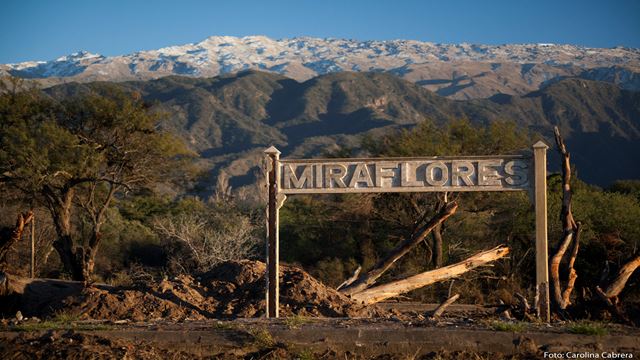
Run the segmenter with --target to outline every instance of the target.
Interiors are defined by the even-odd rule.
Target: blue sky
[[[142,50],[199,41],[211,35],[229,35],[233,36],[264,35],[274,38],[302,36],[333,37],[369,40],[410,39],[446,43],[466,42],[488,44],[553,42],[599,47],[625,46],[640,47],[640,0],[567,0],[493,1],[489,0],[395,1],[358,0],[234,1],[159,0],[155,1],[129,0],[92,1],[60,0],[2,0],[0,4],[0,64],[31,60],[47,60],[80,50],[85,50],[106,55],[117,55]]]

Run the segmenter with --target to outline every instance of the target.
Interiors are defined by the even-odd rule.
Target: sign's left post
[[[279,314],[279,209],[284,200],[284,195],[279,193],[280,171],[280,151],[273,146],[264,151],[266,159],[266,163],[268,194],[267,221],[267,283],[266,316],[269,318],[277,318]]]

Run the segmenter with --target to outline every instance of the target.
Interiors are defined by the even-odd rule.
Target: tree
[[[21,191],[32,200],[42,202],[50,212],[58,236],[53,244],[65,269],[76,280],[88,281],[94,269],[94,260],[100,244],[106,211],[116,196],[169,179],[178,167],[176,163],[189,154],[176,138],[160,131],[157,127],[160,115],[146,106],[138,94],[128,94],[107,85],[100,89],[103,95],[93,92],[58,101],[47,97],[35,89],[21,89],[18,81],[13,81],[0,97],[0,181]]]
[[[392,133],[377,139],[365,138],[362,146],[374,156],[389,156],[393,157],[412,156],[444,156],[467,155],[485,155],[508,154],[527,149],[533,144],[533,137],[524,129],[518,128],[514,122],[502,121],[493,122],[487,125],[474,124],[464,119],[453,119],[448,123],[442,126],[438,126],[431,121],[426,120],[418,124],[415,128],[402,130],[398,133]],[[393,212],[401,217],[413,221],[417,218],[421,218],[414,224],[414,231],[429,215],[437,213],[446,206],[454,194],[402,194],[399,199],[404,205],[404,210],[394,210]],[[431,259],[427,259],[437,268],[441,267],[444,263],[444,242],[443,235],[446,223],[440,223],[433,229],[430,250]],[[382,193],[383,202],[388,203],[391,196]],[[478,195],[468,194],[464,196],[472,199]]]

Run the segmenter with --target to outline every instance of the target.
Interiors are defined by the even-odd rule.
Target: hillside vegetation
[[[500,95],[487,100],[451,101],[391,75],[372,73],[342,73],[323,76],[301,83],[277,75],[247,71],[238,75],[204,79],[172,77],[147,82],[68,84],[44,90],[5,89],[1,97],[0,208],[3,228],[10,229],[18,213],[32,208],[38,223],[36,269],[38,276],[75,278],[122,284],[206,271],[222,261],[263,257],[264,203],[260,200],[261,152],[267,145],[276,144],[286,156],[414,156],[513,153],[529,147],[557,125],[565,136],[574,161],[574,217],[584,224],[581,249],[575,267],[579,274],[577,289],[593,287],[637,253],[640,237],[637,157],[639,130],[640,95],[603,83],[569,78],[523,97]],[[360,265],[365,271],[411,232],[422,216],[433,215],[444,200],[442,194],[384,194],[380,195],[302,196],[287,200],[281,214],[281,249],[284,261],[301,265],[328,285],[337,286]],[[459,210],[438,231],[439,236],[422,243],[385,275],[385,280],[453,263],[479,250],[506,243],[511,249],[511,257],[490,268],[471,272],[459,279],[410,294],[414,298],[430,301],[441,300],[452,287],[468,302],[512,302],[515,291],[532,296],[534,280],[533,211],[526,193],[447,194],[461,204]],[[560,238],[561,179],[556,173],[549,174],[550,242],[554,248]],[[10,272],[26,275],[28,267],[28,243],[20,242],[9,254]],[[624,297],[638,300],[638,276],[631,277]],[[559,165],[550,158],[551,170]]]
[[[238,192],[256,198],[257,190],[253,185],[262,172],[259,166],[264,148],[275,144],[282,152],[284,157],[317,157],[342,147],[359,148],[363,136],[374,136],[394,129],[411,127],[427,119],[441,125],[458,118],[465,118],[475,124],[489,124],[496,121],[513,121],[518,127],[539,133],[550,143],[553,125],[560,128],[575,156],[573,160],[581,177],[589,182],[605,186],[617,179],[640,178],[637,155],[640,151],[640,93],[618,89],[614,84],[571,78],[565,79],[523,96],[497,95],[487,99],[456,101],[445,98],[390,74],[346,72],[322,76],[300,83],[275,74],[251,71],[237,74],[205,79],[199,79],[175,76],[144,82],[71,84],[56,86],[45,91],[58,100],[77,93],[104,92],[112,86],[139,93],[157,109],[168,114],[161,126],[183,138],[190,148],[199,153],[204,176],[200,180],[201,195],[210,195],[216,190],[250,186]],[[600,168],[606,163],[606,172]]]

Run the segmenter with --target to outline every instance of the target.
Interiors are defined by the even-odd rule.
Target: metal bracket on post
[[[268,196],[267,219],[267,282],[266,317],[271,318],[277,318],[279,314],[279,210],[284,202],[285,196],[279,193],[280,170],[279,157],[281,153],[276,147],[272,146],[264,151],[266,157],[267,165]]]
[[[536,280],[537,298],[539,299],[537,311],[541,318],[546,322],[550,322],[550,305],[549,284],[548,261],[548,238],[547,215],[547,192],[546,175],[547,169],[546,152],[549,147],[543,141],[539,141],[533,145],[534,155],[534,163],[535,171],[534,178],[536,230]]]

